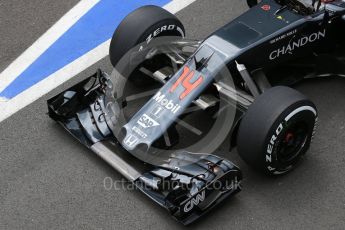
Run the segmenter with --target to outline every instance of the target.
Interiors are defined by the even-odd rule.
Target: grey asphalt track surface
[[[109,177],[113,180],[122,180],[123,177],[90,151],[82,146],[56,124],[47,117],[45,100],[90,75],[99,67],[111,71],[109,61],[104,59],[52,92],[0,124],[0,229],[181,229],[185,228],[173,220],[167,213],[138,191],[108,189],[104,185],[104,180]],[[190,229],[344,229],[345,225],[345,119],[345,79],[327,79],[311,80],[300,84],[296,87],[313,100],[319,108],[320,120],[318,131],[311,149],[302,164],[290,174],[277,178],[268,178],[253,171],[233,151],[227,157],[240,166],[244,174],[243,191],[236,196],[226,201],[195,224],[188,227]],[[77,2],[69,0],[50,1],[4,1],[0,0],[0,69],[2,70]],[[184,23],[189,37],[201,39],[245,10],[244,0],[199,0],[177,14]]]
[[[13,61],[55,23],[59,19],[79,1],[77,0],[67,0],[61,1],[43,0],[32,0],[28,1],[22,0],[0,0],[0,29],[1,33],[0,46],[0,72],[5,68]]]

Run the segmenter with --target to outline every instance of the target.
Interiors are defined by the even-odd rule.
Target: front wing
[[[48,100],[49,116],[60,124],[79,141],[90,149],[104,160],[131,182],[141,191],[161,206],[168,210],[174,218],[186,225],[193,222],[227,197],[235,194],[241,190],[242,175],[238,167],[227,160],[211,154],[198,154],[181,151],[174,152],[160,164],[154,165],[140,160],[122,147],[120,143],[113,134],[113,124],[118,118],[115,111],[111,118],[106,108],[111,97],[109,94],[110,80],[105,73],[98,71],[96,74],[54,97]],[[113,108],[121,109],[113,97]]]

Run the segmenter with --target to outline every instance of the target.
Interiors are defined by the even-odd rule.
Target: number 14
[[[179,78],[174,84],[171,88],[170,91],[171,93],[175,91],[178,86],[181,85],[185,88],[185,91],[179,96],[180,100],[182,100],[187,96],[196,88],[203,82],[203,76],[201,76],[196,80],[194,82],[190,82],[193,77],[195,73],[195,71],[191,71],[189,67],[187,66],[185,66],[183,70],[183,72]]]

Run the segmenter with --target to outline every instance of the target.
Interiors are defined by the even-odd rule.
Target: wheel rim
[[[289,163],[293,161],[298,157],[299,157],[307,142],[308,138],[308,127],[306,123],[302,122],[298,122],[293,124],[288,127],[286,132],[283,133],[282,138],[277,147],[278,151],[277,152],[277,157],[279,162],[284,164]]]

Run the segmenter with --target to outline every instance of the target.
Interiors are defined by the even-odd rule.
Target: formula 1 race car
[[[226,198],[240,191],[242,176],[240,169],[228,160],[229,152],[236,149],[242,159],[256,170],[271,175],[285,174],[294,169],[309,148],[315,131],[318,116],[316,106],[303,95],[290,87],[305,78],[341,75],[345,73],[344,61],[345,23],[345,2],[340,0],[264,0],[259,2],[248,0],[249,10],[202,41],[186,40],[183,25],[175,16],[161,8],[154,6],[141,7],[127,16],[117,28],[111,40],[109,56],[114,69],[111,76],[100,70],[94,75],[48,100],[49,116],[59,123],[77,139],[107,162],[149,197],[170,212],[176,219],[184,224],[191,223]],[[230,150],[226,151],[219,149],[225,144]]]

